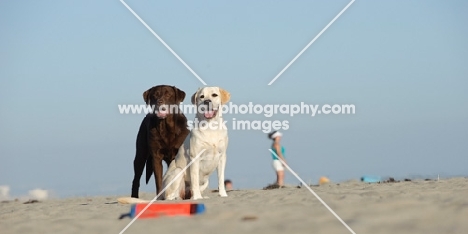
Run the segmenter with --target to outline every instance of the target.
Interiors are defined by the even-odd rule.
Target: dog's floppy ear
[[[186,95],[187,94],[183,91],[179,89],[174,86],[173,86],[175,94],[175,96],[177,104],[178,104],[184,100]]]
[[[196,97],[200,89],[199,89],[192,95],[191,100],[192,104],[194,104],[195,106],[196,102]]]
[[[221,96],[221,102],[223,105],[227,103],[230,99],[230,93],[225,90],[221,88],[219,88]]]
[[[145,103],[149,105],[150,103],[149,102],[149,98],[150,90],[152,89],[149,89],[143,93],[143,96]]]

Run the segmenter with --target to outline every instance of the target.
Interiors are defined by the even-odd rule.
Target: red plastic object
[[[188,216],[202,213],[206,210],[204,204],[182,203],[167,203],[163,204],[157,203],[150,204],[146,210],[144,210],[148,204],[142,203],[137,204],[132,204],[130,213],[130,217],[134,218],[141,213],[141,215],[137,218],[141,219],[150,218],[156,218],[162,216]]]

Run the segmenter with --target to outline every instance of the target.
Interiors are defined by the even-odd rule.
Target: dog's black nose
[[[211,100],[206,100],[202,103],[205,105],[210,105],[211,104]]]

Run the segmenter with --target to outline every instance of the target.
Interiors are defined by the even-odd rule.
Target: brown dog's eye
[[[200,98],[204,98],[204,95],[201,95]]]
[[[219,95],[215,93],[211,95],[213,96],[211,97],[217,97]]]

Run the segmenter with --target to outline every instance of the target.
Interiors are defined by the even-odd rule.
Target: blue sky
[[[327,176],[333,181],[354,179],[366,174],[398,177],[467,175],[468,105],[468,54],[467,1],[356,1],[272,86],[266,86],[288,63],[350,1],[209,1],[203,2],[126,0],[127,4],[186,61],[189,66],[209,85],[220,86],[231,92],[233,102],[237,104],[247,103],[290,104],[305,102],[312,104],[355,104],[355,115],[274,116],[268,120],[288,120],[290,127],[284,134],[283,140],[289,165],[307,181],[316,182],[320,176]],[[0,1],[0,133],[0,185],[10,185],[13,196],[37,188],[52,190],[57,196],[108,194],[130,194],[136,135],[143,115],[119,115],[117,104],[143,104],[142,93],[153,85],[166,84],[175,85],[186,92],[189,98],[202,84],[117,0],[89,1]],[[259,188],[275,180],[268,150],[270,142],[262,131],[231,131],[226,176],[234,181],[234,188]],[[226,119],[268,119],[261,116],[224,115]],[[142,191],[154,192],[154,185],[152,180],[149,185],[142,185]],[[293,184],[299,183],[288,173],[287,182]]]

